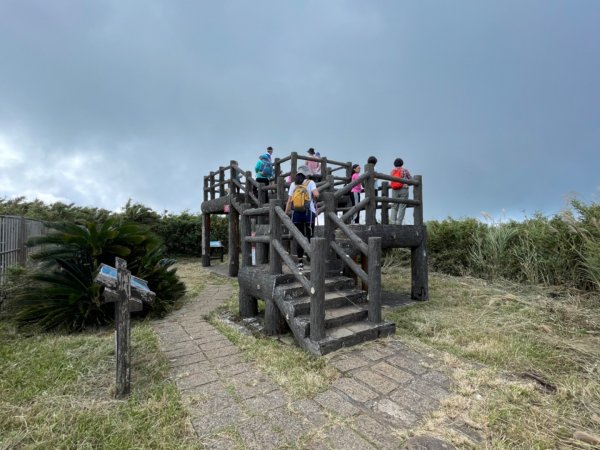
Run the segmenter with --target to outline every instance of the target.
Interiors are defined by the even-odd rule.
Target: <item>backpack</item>
[[[306,180],[303,184],[296,186],[292,195],[292,206],[293,210],[299,213],[304,213],[310,209],[310,198],[307,187],[310,180]]]
[[[391,174],[391,176],[401,178],[403,177],[403,171],[402,167],[396,167],[398,168],[394,168]],[[403,183],[396,181],[392,181],[391,183],[391,187],[393,190],[397,190],[402,188],[403,186],[404,188],[404,183]]]
[[[263,163],[261,171],[261,175],[266,178],[271,178],[273,175],[273,166],[271,162],[269,161],[263,161]]]

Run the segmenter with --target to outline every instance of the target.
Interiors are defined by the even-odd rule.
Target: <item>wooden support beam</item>
[[[381,322],[381,250],[381,237],[370,237],[368,241],[369,250],[368,255],[368,317],[370,322],[377,323]]]
[[[210,267],[210,240],[211,222],[210,213],[202,213],[202,263],[203,267]]]
[[[425,227],[423,227],[423,238],[420,245],[417,247],[411,248],[411,298],[415,300],[424,301],[429,300],[428,289],[428,277],[427,254],[427,235]]]
[[[116,394],[117,398],[124,398],[130,393],[131,368],[131,362],[130,343],[131,339],[130,328],[130,323],[129,300],[131,296],[131,273],[127,269],[127,265],[126,260],[116,257],[117,281],[117,290],[119,299],[115,304],[116,347]]]
[[[389,224],[389,205],[386,201],[381,204],[381,223],[385,225]],[[387,181],[383,181],[381,187],[381,197],[385,198],[389,197],[389,184]]]
[[[366,225],[376,225],[376,197],[377,193],[376,193],[374,185],[375,181],[374,176],[374,164],[366,164],[364,167],[366,175],[367,173],[368,177],[365,181],[365,185],[364,190],[365,194],[365,198],[369,200],[365,208],[365,221]]]
[[[413,187],[413,195],[414,201],[418,202],[418,205],[414,207],[413,214],[413,219],[414,225],[423,225],[423,206],[422,175],[417,175],[413,178],[419,183]]]
[[[251,227],[250,216],[243,214],[241,216],[240,231],[241,259],[241,267],[252,266],[251,255],[251,243],[247,242],[245,238],[251,235]],[[249,204],[246,203],[241,206],[244,210],[249,208]]]
[[[270,213],[269,217],[270,229],[270,234],[268,237],[270,238],[269,253],[269,259],[270,275],[282,274],[282,261],[281,257],[275,248],[272,242],[280,242],[282,233],[282,225],[275,210],[276,207],[281,207],[280,201],[277,199],[272,199],[270,202]]]
[[[311,280],[310,303],[310,339],[314,341],[318,341],[325,338],[325,278],[326,270],[327,240],[322,238],[313,237],[311,241]]]

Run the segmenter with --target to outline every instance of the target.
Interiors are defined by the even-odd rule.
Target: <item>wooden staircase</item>
[[[347,277],[331,274],[325,279],[325,338],[318,341],[310,340],[310,297],[305,292],[301,284],[292,276],[285,275],[278,277],[273,298],[300,346],[313,353],[321,355],[334,351],[342,347],[349,346],[395,333],[395,325],[390,322],[373,323],[368,320],[367,301],[367,293],[356,288],[353,280]],[[305,276],[310,277],[310,271],[304,271]]]

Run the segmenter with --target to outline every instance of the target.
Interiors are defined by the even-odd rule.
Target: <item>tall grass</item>
[[[573,200],[569,209],[551,218],[536,214],[522,222],[510,221],[496,221],[488,218],[487,223],[473,219],[432,221],[427,224],[428,229],[430,266],[433,270],[453,275],[470,275],[491,280],[502,278],[528,284],[558,285],[590,291],[600,291],[600,203],[586,204]],[[397,252],[389,255],[398,262],[406,262],[406,256]]]

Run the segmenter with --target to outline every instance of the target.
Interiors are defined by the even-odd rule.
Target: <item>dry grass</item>
[[[167,380],[167,364],[158,347],[155,335],[147,325],[139,324],[132,329],[132,392],[128,400],[114,400],[115,361],[114,356],[114,336],[111,330],[68,335],[46,334],[27,336],[19,334],[8,324],[0,323],[0,448],[28,448],[38,449],[63,448],[194,448],[192,431],[187,427],[187,413],[182,405],[175,385]]]
[[[431,274],[430,279],[430,301],[388,313],[387,318],[396,322],[398,336],[425,351],[435,351],[456,382],[455,394],[446,401],[443,408],[423,426],[429,430],[444,430],[445,436],[461,447],[478,446],[468,441],[452,426],[458,421],[481,431],[487,438],[480,446],[490,448],[593,448],[590,444],[574,438],[574,432],[581,431],[598,434],[600,427],[600,301],[597,297],[572,291],[523,286],[509,283],[491,284],[481,280]],[[410,272],[404,269],[388,267],[384,279],[385,289],[407,291],[410,285]],[[551,385],[550,390],[524,374],[534,375]]]

